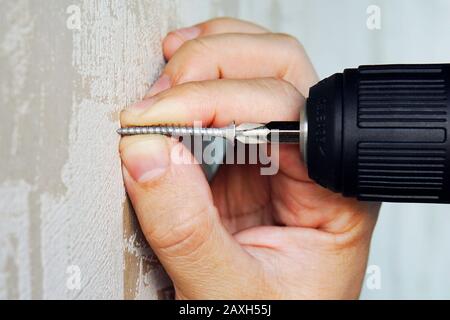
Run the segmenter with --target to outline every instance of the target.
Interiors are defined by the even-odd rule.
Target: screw
[[[123,136],[131,135],[152,134],[159,134],[171,136],[188,136],[186,135],[202,136],[221,137],[233,140],[235,128],[234,124],[230,124],[232,125],[226,127],[220,128],[208,128],[188,126],[163,125],[151,126],[124,127],[117,130],[117,133]]]

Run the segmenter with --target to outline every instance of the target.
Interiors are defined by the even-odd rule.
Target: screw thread
[[[121,135],[128,135],[151,134],[159,134],[173,136],[195,135],[206,136],[213,136],[226,137],[226,130],[222,128],[203,128],[201,127],[183,126],[165,125],[163,126],[150,126],[128,127],[120,128],[116,131]]]

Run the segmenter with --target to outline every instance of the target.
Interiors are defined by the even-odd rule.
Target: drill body
[[[311,178],[323,186],[344,195],[370,201],[450,203],[450,141],[448,137],[450,130],[450,64],[433,64],[429,65],[394,65],[362,66],[356,69],[347,69],[323,80],[311,88],[301,123],[308,129],[303,140],[304,148],[302,152]]]

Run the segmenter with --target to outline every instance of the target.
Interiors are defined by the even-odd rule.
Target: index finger
[[[304,97],[287,81],[269,78],[250,80],[213,80],[187,83],[176,86],[126,109],[121,114],[121,123],[123,127],[132,126],[141,126],[162,124],[166,123],[190,125],[200,120],[204,126],[223,127],[234,121],[238,124],[244,122],[258,122],[265,123],[273,120],[288,121],[298,121],[300,108],[304,103]]]
[[[222,17],[209,20],[193,26],[176,30],[169,33],[163,41],[163,50],[165,58],[169,60],[182,44],[187,41],[199,37],[218,34],[229,33],[245,33],[249,34],[266,33],[270,31],[251,22],[226,17]]]

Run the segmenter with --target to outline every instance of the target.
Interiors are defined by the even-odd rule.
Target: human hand
[[[357,298],[360,292],[368,256],[371,235],[376,222],[379,204],[360,202],[326,190],[309,179],[296,145],[282,145],[279,149],[280,172],[272,176],[261,176],[259,165],[222,165],[210,185],[198,164],[187,164],[175,159],[184,145],[170,138],[156,135],[122,137],[120,145],[125,185],[146,238],[173,281],[177,298],[184,299],[319,299],[323,298],[340,299]],[[297,121],[309,88],[317,82],[317,76],[304,50],[298,41],[287,35],[271,33],[251,23],[230,19],[215,19],[190,28],[172,32],[163,40],[164,53],[168,62],[160,78],[143,101],[121,112],[121,126],[134,126],[167,123],[191,124],[200,120],[206,126],[221,127],[233,122],[268,122],[272,120]]]

